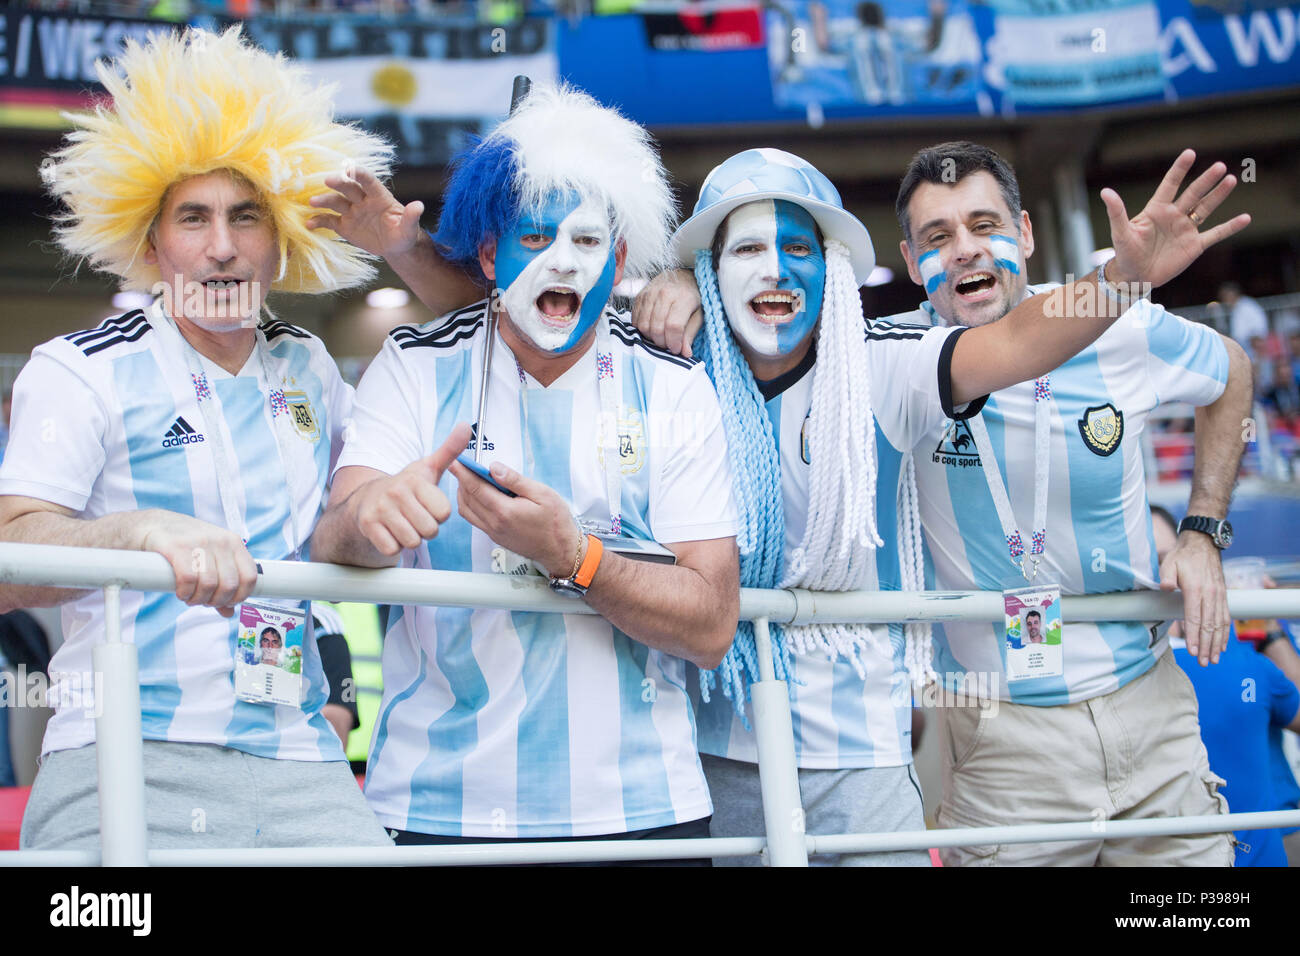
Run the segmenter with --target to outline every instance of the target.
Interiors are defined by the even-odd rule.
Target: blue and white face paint
[[[731,329],[744,345],[761,356],[773,357],[790,353],[808,336],[820,316],[826,276],[826,265],[813,217],[805,208],[787,200],[760,200],[740,206],[728,216],[717,271],[720,295]]]
[[[917,267],[921,274],[927,294],[932,293],[947,280],[947,273],[944,269],[941,259],[939,249],[933,249],[918,258]]]
[[[995,265],[1016,275],[1020,275],[1020,269],[1018,264],[1019,254],[1019,245],[1016,239],[1008,236],[994,234],[989,237],[990,249],[993,256]]]
[[[572,350],[600,318],[614,286],[616,259],[607,211],[598,204],[577,195],[556,195],[539,211],[524,214],[509,233],[498,238],[495,261],[496,285],[503,290],[500,301],[515,328],[543,351],[559,354]]]

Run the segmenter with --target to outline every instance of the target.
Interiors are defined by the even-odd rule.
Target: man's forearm
[[[962,404],[1015,384],[1042,376],[1054,370],[1100,337],[1126,309],[1111,299],[1098,283],[1095,272],[1056,289],[1027,298],[1000,320],[970,330],[963,335],[953,355],[952,370],[953,401]]]
[[[585,601],[614,626],[639,642],[693,662],[705,670],[717,667],[730,645],[736,630],[739,600],[738,579],[734,587],[720,586],[689,567],[632,560],[607,552],[603,557]]]
[[[419,300],[437,316],[468,305],[484,297],[485,290],[461,269],[442,258],[427,233],[421,232],[419,240],[409,251],[389,257],[386,261]]]
[[[1279,639],[1270,641],[1263,652],[1283,673],[1288,678],[1300,688],[1300,658],[1289,640],[1284,636]]]
[[[313,561],[372,568],[393,567],[399,562],[400,554],[389,557],[380,553],[360,530],[356,515],[356,507],[358,500],[357,490],[337,505],[331,505],[321,517],[312,533],[310,553]]]
[[[1233,340],[1222,338],[1229,357],[1229,370],[1224,392],[1214,403],[1197,409],[1195,415],[1195,458],[1192,484],[1187,514],[1221,518],[1226,516],[1244,450],[1248,419],[1252,407],[1253,381],[1251,364],[1243,349]]]
[[[142,512],[136,511],[111,514],[92,520],[85,520],[49,511],[39,511],[21,515],[10,520],[0,529],[0,540],[12,543],[134,550],[139,550],[139,529]],[[0,587],[0,610],[7,612],[16,608],[57,606],[89,592],[85,589],[7,584]]]

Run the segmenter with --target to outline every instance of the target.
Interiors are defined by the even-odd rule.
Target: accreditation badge
[[[243,602],[238,609],[238,632],[235,663],[235,692],[238,699],[254,704],[301,706],[303,647],[307,605],[303,602],[285,602],[265,600]]]
[[[1041,678],[1063,676],[1063,633],[1060,608],[1060,587],[1052,583],[1003,591],[1005,635],[1004,657],[1007,682]]]

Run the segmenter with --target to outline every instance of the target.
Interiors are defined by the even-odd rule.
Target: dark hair
[[[1165,508],[1159,505],[1151,504],[1149,507],[1152,518],[1159,517],[1166,521],[1171,528],[1177,533],[1178,523],[1170,512]]]
[[[882,27],[885,21],[884,12],[880,4],[873,2],[861,2],[856,5],[855,12],[859,21],[863,26],[872,27]]]
[[[1019,187],[1014,170],[999,154],[985,146],[965,141],[938,144],[918,151],[911,160],[902,178],[896,203],[896,214],[906,240],[910,243],[912,239],[911,226],[907,207],[914,192],[922,182],[953,185],[974,172],[985,171],[993,176],[1019,230],[1021,203]]]
[[[272,634],[276,640],[282,640],[280,633],[276,628],[267,625],[263,630],[259,636],[259,641],[265,638],[268,632]]]
[[[1042,617],[1041,613],[1037,609],[1032,609],[1027,612],[1025,616],[1027,622],[1028,616],[1033,616],[1038,617],[1041,622]]]

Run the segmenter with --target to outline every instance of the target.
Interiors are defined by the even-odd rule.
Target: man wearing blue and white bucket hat
[[[742,586],[832,590],[921,589],[924,576],[910,450],[939,423],[975,416],[990,392],[1048,371],[1094,340],[1120,312],[1049,322],[1043,316],[1067,314],[1063,298],[1030,297],[998,323],[977,329],[875,325],[866,330],[857,289],[875,265],[870,237],[862,223],[844,209],[834,186],[808,162],[779,150],[756,148],[732,157],[709,173],[692,217],[675,233],[673,249],[681,266],[693,266],[704,313],[698,336],[681,309],[665,335],[663,310],[651,298],[637,320],[644,331],[703,360],[716,386],[723,411],[738,498]],[[924,828],[920,792],[911,769],[909,672],[918,684],[932,679],[928,629],[917,625],[814,625],[773,630],[777,678],[789,679],[804,818],[790,823],[811,833],[917,830]],[[743,622],[731,651],[716,673],[702,673],[697,718],[702,759],[714,799],[713,836],[752,835],[764,830],[755,741],[743,713],[747,686],[758,675],[752,628]],[[1107,269],[1111,282],[1166,281],[1199,256],[1199,244],[1174,251],[1165,241],[1181,224],[1153,199]],[[839,864],[926,864],[925,853],[840,856]],[[1107,302],[1091,276],[1066,289],[1070,302],[1082,293]],[[734,709],[708,693],[719,676]],[[1117,196],[1110,195],[1112,222],[1128,222]]]

